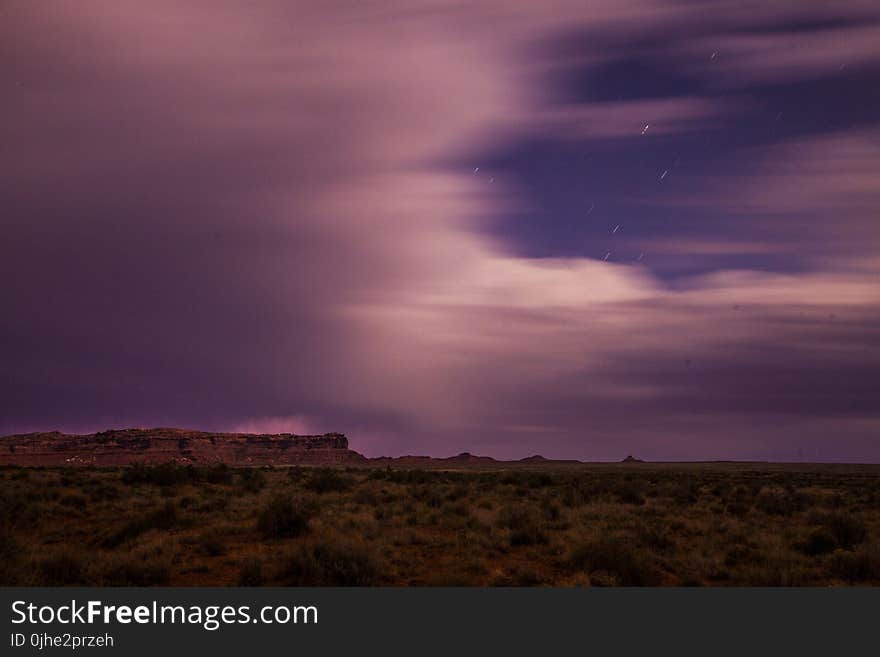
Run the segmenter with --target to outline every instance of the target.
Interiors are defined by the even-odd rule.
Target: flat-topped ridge
[[[263,434],[210,432],[171,428],[129,428],[103,431],[91,434],[65,434],[55,431],[12,435],[0,438],[0,464],[37,465],[122,465],[134,462],[157,462],[253,464],[323,464],[358,462],[365,460],[363,456],[349,449],[347,437],[341,433],[329,433],[317,435],[300,435],[291,433]]]

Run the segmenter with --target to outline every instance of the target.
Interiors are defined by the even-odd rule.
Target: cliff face
[[[72,435],[56,432],[21,434],[0,438],[0,465],[85,465],[108,466],[125,465],[136,462],[149,463],[173,462],[210,464],[223,462],[232,465],[339,464],[365,462],[366,458],[348,448],[348,440],[344,434],[334,433],[319,435],[214,433],[167,428],[113,430],[83,435]]]

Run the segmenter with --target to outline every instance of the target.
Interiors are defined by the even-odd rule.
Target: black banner
[[[880,596],[878,589],[462,589],[204,588],[198,589],[2,588],[4,654],[21,655],[78,653],[132,655],[183,654],[204,649],[212,655],[239,655],[246,651],[335,655],[344,650],[381,654],[546,654],[547,650],[625,654],[665,651],[727,652],[796,654],[797,650],[834,654],[873,642],[873,625]]]

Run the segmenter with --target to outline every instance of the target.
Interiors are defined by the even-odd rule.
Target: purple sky
[[[191,2],[108,0],[6,1],[0,9],[0,72],[3,148],[0,152],[0,433],[41,430],[89,431],[122,426],[164,426],[243,431],[343,432],[367,455],[418,453],[618,459],[630,453],[650,459],[880,460],[880,5],[875,0],[774,2],[524,1]]]

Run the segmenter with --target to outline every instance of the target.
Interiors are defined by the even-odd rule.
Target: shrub
[[[126,468],[122,476],[122,482],[130,485],[139,484],[148,484],[168,487],[188,483],[194,484],[203,482],[215,484],[231,484],[233,479],[232,470],[225,464],[219,464],[209,467],[199,467],[192,465],[184,466],[174,463],[165,463],[154,465],[148,465],[141,463],[135,463]]]
[[[524,488],[528,488],[539,489],[555,485],[558,481],[552,474],[545,472],[509,472],[504,474],[498,481],[503,485],[509,485]]]
[[[261,586],[264,582],[262,562],[253,556],[244,560],[242,563],[239,576],[239,586]]]
[[[134,463],[124,470],[121,481],[126,484],[150,484],[162,486],[170,486],[185,482],[188,478],[186,469],[174,463],[166,463],[152,466],[141,463]]]
[[[755,549],[749,546],[743,545],[737,545],[728,549],[723,562],[724,566],[731,568],[743,565],[753,565],[761,561],[761,557]]]
[[[805,495],[799,493],[772,491],[765,491],[760,494],[756,501],[756,507],[765,513],[772,515],[790,516],[803,510],[809,502],[809,498]]]
[[[796,561],[778,556],[772,556],[769,558],[760,560],[756,563],[749,564],[743,568],[740,577],[739,584],[747,586],[774,587],[785,587],[804,586],[810,583],[811,572]]]
[[[746,501],[735,500],[728,503],[725,508],[728,514],[738,518],[744,518],[748,513],[751,507]]]
[[[833,534],[825,528],[817,528],[811,532],[805,541],[795,546],[800,551],[810,556],[816,556],[831,553],[837,547],[838,543]]]
[[[693,482],[684,482],[677,486],[671,490],[671,495],[674,501],[680,504],[687,505],[695,504],[699,500],[700,490],[699,485]]]
[[[101,572],[102,586],[160,586],[167,583],[170,577],[170,566],[166,560],[159,558],[147,558],[142,555],[132,555],[134,556],[113,559]]]
[[[575,481],[562,489],[561,502],[567,507],[572,508],[584,505],[589,501],[590,495],[579,483]]]
[[[510,538],[510,545],[514,547],[534,545],[546,545],[549,541],[547,535],[539,528],[533,526],[522,530],[517,530],[511,531]]]
[[[168,530],[176,526],[181,522],[176,506],[171,502],[167,502],[161,507],[125,523],[121,527],[104,538],[101,542],[102,547],[113,548],[135,538],[152,529]]]
[[[574,549],[568,559],[567,565],[571,570],[591,572],[602,571],[613,576],[613,582],[622,586],[649,586],[659,584],[659,572],[642,552],[635,549],[621,539],[603,538],[582,545]]]
[[[561,516],[561,509],[556,503],[548,499],[544,499],[541,504],[541,511],[544,519],[550,522],[555,522],[559,520]]]
[[[232,483],[233,477],[232,469],[224,463],[220,463],[211,467],[202,469],[201,472],[204,482],[219,485],[227,485]]]
[[[118,486],[105,484],[97,485],[93,490],[90,491],[90,496],[93,501],[113,501],[120,498],[120,490]]]
[[[218,495],[205,500],[199,504],[197,510],[203,513],[221,512],[226,510],[229,506],[230,500],[227,495]],[[181,499],[181,507],[186,508],[183,502],[186,498]]]
[[[361,488],[354,494],[353,498],[354,502],[360,505],[373,506],[377,506],[380,502],[378,495],[372,490],[368,488]]]
[[[6,527],[0,527],[0,562],[16,559],[18,555],[20,547],[10,528]]]
[[[526,485],[532,488],[542,488],[551,486],[555,484],[556,480],[551,474],[542,472],[537,472],[528,474],[526,481]]]
[[[191,509],[198,510],[199,506],[199,502],[198,499],[192,496],[185,496],[179,499],[179,505],[181,509]]]
[[[424,503],[430,508],[440,508],[444,502],[443,495],[437,489],[435,486],[425,485],[419,485],[412,488],[411,492],[411,496],[415,499]]]
[[[81,557],[65,552],[60,552],[40,561],[38,567],[41,584],[47,586],[69,586],[86,584],[85,565]]]
[[[867,529],[863,521],[849,514],[841,513],[832,513],[827,516],[822,523],[827,529],[839,546],[845,549],[850,550],[865,541],[867,537]]]
[[[286,585],[297,586],[368,586],[376,584],[379,580],[380,571],[372,554],[361,546],[350,544],[332,544],[324,542],[302,546],[283,560],[279,576]]]
[[[37,507],[33,502],[25,493],[19,490],[4,490],[0,492],[0,525],[4,525],[8,527],[19,526],[30,523],[28,521],[35,519],[39,516],[39,511]]]
[[[638,540],[641,545],[656,552],[670,552],[675,546],[675,541],[665,529],[656,525],[650,525],[641,527],[638,533]]]
[[[266,538],[291,538],[299,536],[307,532],[309,521],[314,514],[314,509],[309,505],[285,495],[275,495],[259,513],[257,519],[257,530]]]
[[[510,531],[510,544],[515,547],[548,543],[548,539],[534,513],[524,507],[507,507],[501,510],[496,525]]]
[[[299,481],[304,478],[306,473],[304,468],[300,466],[291,466],[287,468],[287,473],[288,479],[292,482]]]
[[[515,567],[507,573],[500,576],[492,583],[497,586],[534,587],[547,583],[546,578],[539,572],[527,566],[523,567]]]
[[[199,544],[202,550],[209,556],[215,557],[225,555],[227,550],[225,543],[215,535],[207,534],[200,537]]]
[[[851,583],[880,580],[880,551],[875,547],[871,549],[863,549],[853,552],[840,552],[834,555],[831,561],[830,568],[832,574]]]
[[[465,502],[461,501],[459,502],[451,503],[447,503],[442,506],[441,512],[444,516],[451,517],[467,517],[470,511],[468,506]]]
[[[4,527],[0,526],[0,587],[16,585],[22,573],[19,564],[21,551],[21,547],[9,527]]]
[[[88,501],[85,496],[74,493],[73,493],[62,496],[59,500],[59,504],[79,510],[85,510],[88,504]]]
[[[635,505],[644,505],[646,502],[644,492],[644,486],[634,481],[624,481],[614,487],[614,493],[621,503]]]
[[[458,501],[469,496],[470,490],[468,486],[464,484],[457,484],[448,491],[446,495],[446,500],[452,502]]]
[[[321,468],[314,471],[304,485],[308,489],[320,494],[331,492],[343,492],[348,490],[352,485],[352,481],[350,477],[344,476],[334,469],[330,468]]]
[[[251,493],[257,493],[265,487],[266,483],[266,477],[263,471],[253,468],[240,468],[238,472],[239,481],[242,489],[246,492]]]

